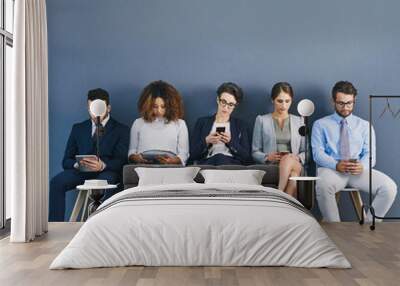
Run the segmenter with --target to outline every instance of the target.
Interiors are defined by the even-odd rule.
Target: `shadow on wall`
[[[123,85],[125,86],[111,87],[107,87],[110,92],[110,96],[112,109],[111,113],[114,118],[120,122],[126,125],[130,128],[134,120],[139,117],[139,113],[137,109],[137,102],[139,98],[142,87],[138,86]]]
[[[315,111],[313,115],[312,115],[310,119],[311,124],[316,120],[333,112],[333,108],[331,104],[330,97],[328,98],[325,91],[319,86],[315,85],[308,85],[304,88],[300,88],[297,92],[295,100],[296,102],[295,106],[297,108],[297,104],[300,100],[305,99],[309,99],[314,102],[315,107]]]

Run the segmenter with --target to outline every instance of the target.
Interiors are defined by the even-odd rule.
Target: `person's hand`
[[[129,161],[132,161],[136,163],[144,163],[142,164],[148,163],[148,160],[144,159],[142,155],[140,153],[136,153],[129,156]]]
[[[363,171],[363,165],[359,162],[349,162],[348,165],[347,172],[348,172],[353,175],[358,175],[362,173]]]
[[[223,133],[220,133],[220,139],[223,143],[227,144],[231,141],[231,137],[230,133],[225,132],[221,132]]]
[[[157,159],[158,160],[160,164],[182,164],[182,163],[179,157],[177,156],[172,157],[162,156],[158,156]]]
[[[279,152],[273,152],[269,153],[266,157],[266,161],[275,162],[279,162],[281,160],[281,156]]]
[[[336,170],[341,173],[347,173],[347,169],[348,169],[349,162],[344,160],[340,160],[336,165]]]
[[[89,157],[81,160],[80,163],[81,164],[88,169],[92,171],[99,172],[103,170],[104,166],[104,165],[103,161],[99,160],[95,158],[89,158]]]
[[[220,142],[221,136],[219,133],[215,132],[210,134],[205,138],[207,144],[216,144]]]
[[[363,168],[361,164],[357,162],[351,162],[347,160],[341,160],[336,166],[336,170],[341,173],[350,173],[354,175],[359,174],[362,172]]]

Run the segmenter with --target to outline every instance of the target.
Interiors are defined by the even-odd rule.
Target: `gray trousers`
[[[336,193],[346,187],[356,188],[360,190],[360,191],[369,192],[369,171],[365,170],[359,175],[344,174],[328,168],[318,168],[317,173],[320,178],[316,183],[316,196],[320,210],[322,214],[324,221],[331,222],[339,222],[340,218],[335,196]],[[391,178],[383,173],[376,170],[372,170],[372,193],[374,197],[372,204],[374,208],[376,216],[384,217],[394,202],[397,192],[397,185]],[[366,221],[371,221],[372,217],[368,210]]]

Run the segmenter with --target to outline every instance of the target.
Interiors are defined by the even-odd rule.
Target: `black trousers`
[[[202,159],[197,162],[197,164],[202,165],[216,165],[214,166],[223,165],[242,165],[241,161],[230,156],[228,156],[221,154],[216,154],[209,158]]]

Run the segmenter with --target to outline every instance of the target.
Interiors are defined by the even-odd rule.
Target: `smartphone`
[[[226,128],[223,126],[219,126],[221,127],[216,127],[216,132],[219,133],[224,133]]]
[[[353,163],[357,163],[358,161],[358,159],[352,158],[353,159],[349,159],[349,162]]]

